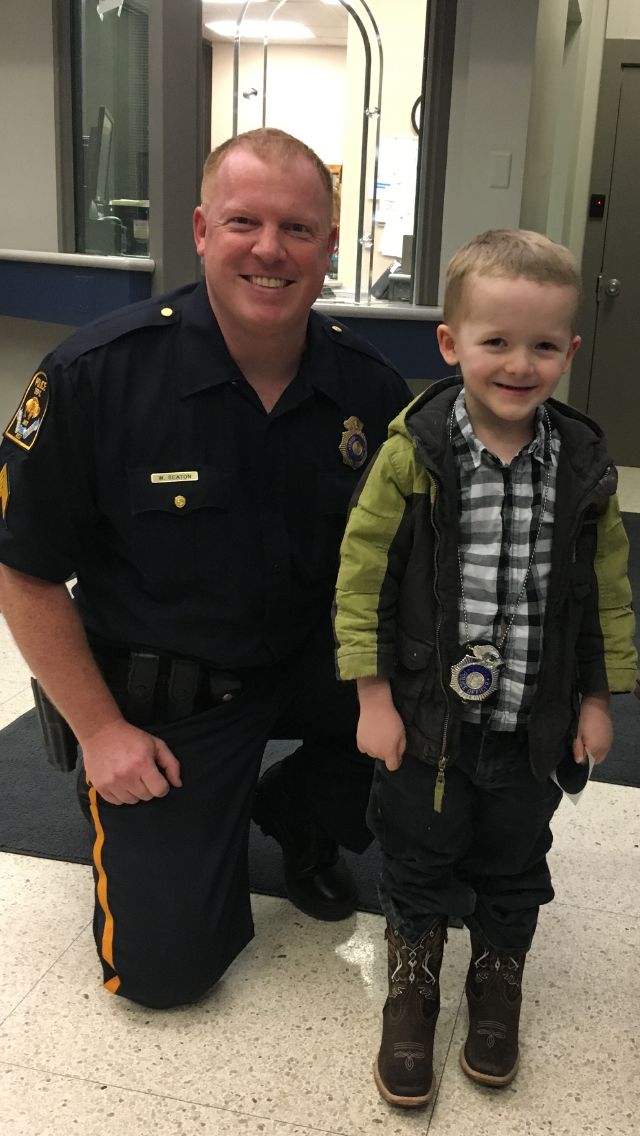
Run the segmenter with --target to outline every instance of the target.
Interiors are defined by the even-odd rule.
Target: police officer
[[[109,315],[77,332],[43,361],[6,431],[0,452],[2,608],[29,666],[75,733],[82,749],[88,810],[94,826],[95,938],[107,989],[149,1006],[166,1007],[194,1000],[212,985],[253,935],[247,872],[247,841],[252,806],[259,825],[282,845],[289,897],[304,911],[321,919],[342,919],[354,910],[353,886],[339,855],[339,845],[361,852],[371,840],[363,820],[372,768],[355,749],[356,696],[335,680],[330,608],[347,505],[368,456],[385,440],[387,423],[409,399],[405,383],[373,349],[342,326],[311,311],[335,245],[330,175],[312,150],[280,131],[262,129],[227,141],[207,159],[194,225],[196,248],[204,263],[204,281]],[[264,744],[273,737],[304,739],[300,749],[266,773],[255,793]],[[76,574],[73,602],[64,583]]]

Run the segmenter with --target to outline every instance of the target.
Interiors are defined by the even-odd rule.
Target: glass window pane
[[[309,144],[331,168],[339,185],[339,251],[325,283],[325,294],[339,299],[369,301],[369,285],[384,277],[376,293],[386,285],[385,298],[409,300],[418,152],[417,117],[412,112],[421,91],[427,7],[427,0],[402,0],[402,16],[396,0],[287,0],[272,9],[266,26],[253,27],[267,6],[257,2],[214,3],[203,1],[204,34],[211,39],[213,48],[212,104],[212,149],[232,134],[264,125],[282,128]],[[396,279],[389,285],[384,278],[392,267]],[[238,48],[234,51],[235,30],[239,19]],[[234,77],[238,80],[234,102]]]
[[[74,102],[74,165],[77,251],[110,255],[148,256],[149,195],[148,188],[148,0],[101,0],[74,0],[73,38]]]

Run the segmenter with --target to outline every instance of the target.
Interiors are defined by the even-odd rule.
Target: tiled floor
[[[467,962],[467,933],[451,929],[442,972],[443,1002],[437,1037],[438,1092],[433,1107],[418,1114],[393,1111],[378,1098],[370,1072],[386,983],[382,918],[360,914],[342,924],[320,924],[302,916],[283,900],[255,897],[256,937],[209,998],[195,1007],[167,1012],[148,1011],[106,994],[100,986],[91,932],[90,869],[81,866],[0,853],[0,1126],[3,1136],[118,1136],[124,1130],[132,1136],[337,1136],[583,1136],[636,1136],[640,1128],[640,791],[594,783],[576,807],[566,802],[559,811],[551,857],[557,900],[545,909],[525,973],[521,1070],[512,1085],[501,1093],[476,1087],[462,1075],[457,1056],[465,1031],[465,1011],[461,996]],[[0,727],[31,706],[26,672],[2,624],[0,628]],[[623,470],[622,507],[640,511],[640,477]]]

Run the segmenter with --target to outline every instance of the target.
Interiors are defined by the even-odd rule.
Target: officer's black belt
[[[228,672],[209,668],[196,660],[135,649],[123,655],[109,653],[93,648],[96,660],[107,683],[127,719],[134,724],[142,726],[155,722],[171,722],[183,719],[230,701],[241,691],[242,683],[238,676]]]

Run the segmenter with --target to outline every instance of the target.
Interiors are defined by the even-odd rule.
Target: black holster
[[[67,722],[49,699],[37,679],[31,677],[31,685],[38,719],[42,733],[43,741],[49,763],[59,771],[68,772],[75,768],[78,758],[78,745],[77,740]]]

